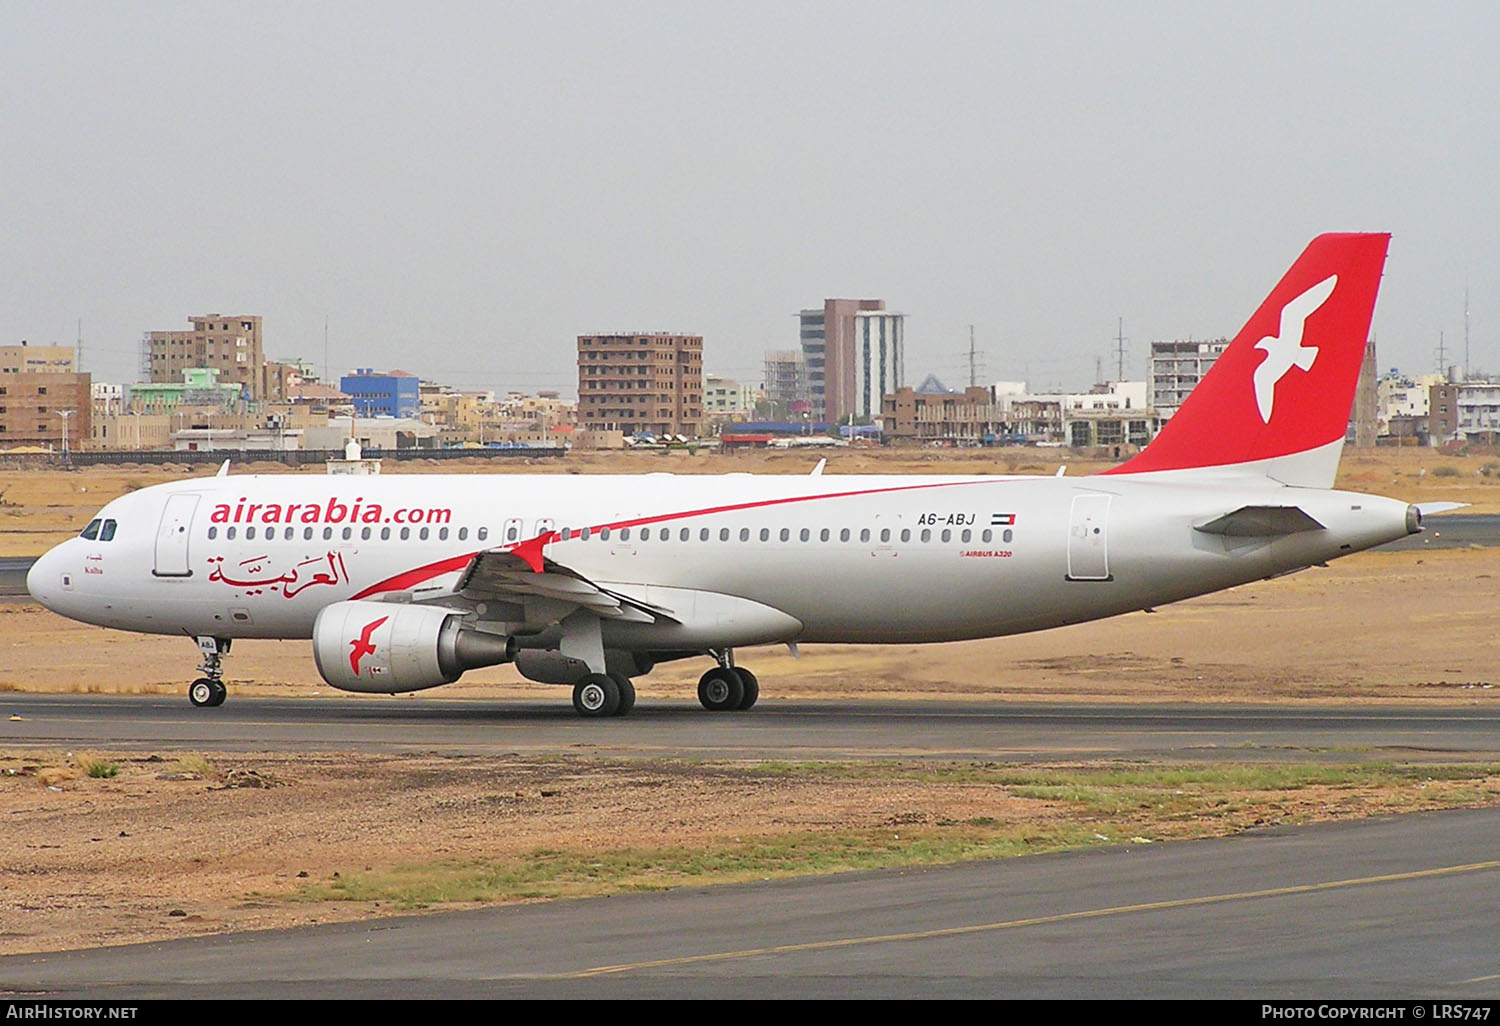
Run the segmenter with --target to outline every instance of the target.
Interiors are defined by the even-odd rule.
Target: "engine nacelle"
[[[330,685],[350,692],[393,693],[414,691],[453,682],[466,670],[512,661],[515,655],[515,639],[464,627],[464,618],[453,610],[434,606],[361,601],[333,602],[318,613],[313,630],[314,656],[319,672]]]

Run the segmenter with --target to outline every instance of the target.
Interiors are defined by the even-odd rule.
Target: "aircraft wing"
[[[1205,533],[1236,537],[1269,537],[1325,529],[1324,525],[1297,506],[1244,506],[1234,511],[1194,525],[1195,530]]]
[[[472,601],[505,602],[527,605],[541,600],[590,611],[607,618],[646,623],[675,620],[671,610],[596,584],[578,573],[550,559],[543,559],[541,572],[536,572],[528,561],[510,549],[491,549],[476,553],[462,573],[452,592]]]

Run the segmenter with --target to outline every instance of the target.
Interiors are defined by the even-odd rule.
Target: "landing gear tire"
[[[579,715],[589,718],[599,718],[612,716],[618,713],[621,703],[621,692],[617,682],[608,675],[591,673],[582,678],[573,688],[573,705]]]
[[[627,715],[633,708],[636,700],[636,691],[630,679],[622,674],[612,673],[607,675],[617,684],[620,696],[619,706],[614,715],[619,716]]]
[[[706,672],[700,679],[698,690],[699,699],[704,708],[714,712],[739,710],[745,695],[745,687],[738,673],[733,668],[715,667]]]
[[[200,678],[190,685],[188,696],[191,703],[198,707],[210,707],[218,705],[224,701],[227,691],[222,684],[209,678]]]
[[[754,706],[759,696],[759,690],[758,681],[754,674],[744,668],[736,666],[732,668],[734,673],[739,677],[743,688],[743,696],[737,708],[742,711],[747,710]]]

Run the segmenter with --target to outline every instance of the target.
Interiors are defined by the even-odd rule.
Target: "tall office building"
[[[579,396],[578,421],[590,430],[619,430],[630,436],[641,434],[697,436],[703,419],[702,336],[660,333],[578,335]]]
[[[248,399],[277,398],[266,394],[267,383],[264,378],[265,360],[262,339],[262,320],[259,316],[210,314],[188,318],[193,326],[191,331],[151,331],[145,337],[148,380],[153,383],[178,383],[183,380],[182,371],[191,368],[205,367],[219,369],[219,382],[239,385]]]
[[[871,420],[881,415],[883,396],[894,393],[904,385],[904,314],[884,311],[862,311],[855,314],[855,330],[854,349],[855,363],[853,405],[852,412],[855,417]]]
[[[800,338],[806,367],[808,390],[814,419],[830,421],[843,420],[856,410],[858,383],[856,371],[856,314],[862,311],[885,311],[884,300],[826,299],[822,308],[803,309],[799,316]],[[875,398],[874,410],[880,410],[880,395]]]

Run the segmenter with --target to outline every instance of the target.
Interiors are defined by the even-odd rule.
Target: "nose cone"
[[[62,585],[59,569],[58,549],[54,548],[36,560],[27,572],[26,581],[27,590],[33,599],[49,609],[56,611],[55,604]]]

